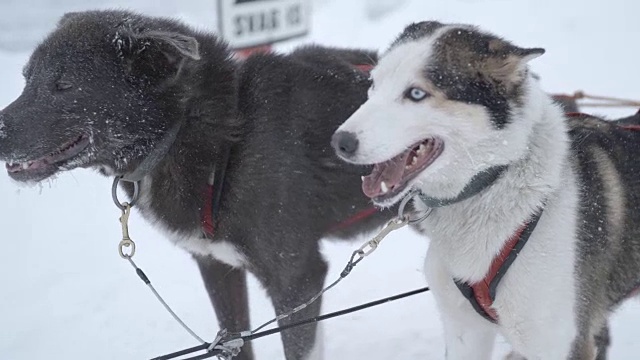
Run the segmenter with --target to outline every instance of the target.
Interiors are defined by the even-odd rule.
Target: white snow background
[[[39,187],[21,188],[0,172],[0,360],[66,359],[147,359],[197,344],[174,322],[116,251],[120,238],[119,211],[110,200],[111,181],[87,170],[75,170]],[[409,22],[433,19],[442,21],[473,23],[524,46],[545,48],[547,53],[531,63],[533,70],[542,76],[542,84],[549,92],[570,92],[580,89],[597,94],[634,98],[640,97],[640,46],[640,3],[627,0],[592,1],[588,0],[408,0],[402,1],[314,0],[313,29],[309,37],[277,46],[287,52],[292,46],[313,41],[326,45],[384,49]],[[428,293],[325,322],[325,359],[444,359],[444,351],[441,327],[432,296]],[[0,109],[19,95],[23,85],[21,70],[34,43],[48,32],[64,11],[93,8],[118,7],[140,10],[150,14],[177,16],[201,28],[214,29],[216,14],[214,0],[171,1],[167,0],[49,1],[3,0],[0,5]],[[131,237],[139,244],[135,259],[170,304],[199,335],[211,340],[218,330],[213,312],[194,263],[188,256],[143,221],[134,210],[130,223]],[[400,230],[387,238],[379,250],[356,268],[350,277],[324,297],[323,313],[424,286],[422,270],[427,241],[409,230]],[[613,317],[611,359],[639,359],[640,345],[637,329],[640,324],[640,307],[634,299],[623,306]],[[337,276],[353,249],[366,239],[360,238],[351,243],[323,242],[323,251],[331,265],[329,280]],[[251,314],[254,326],[275,315],[258,282],[250,278]],[[279,336],[272,336],[254,342],[258,359],[283,359]],[[631,114],[635,110],[584,109],[613,117]],[[494,358],[501,358],[509,347],[499,338]]]

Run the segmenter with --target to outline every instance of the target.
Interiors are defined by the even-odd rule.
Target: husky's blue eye
[[[408,88],[405,94],[405,97],[415,102],[418,102],[426,98],[429,94],[425,91],[421,89],[416,87]]]

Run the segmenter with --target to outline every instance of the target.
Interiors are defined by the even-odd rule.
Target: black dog
[[[39,182],[61,171],[81,167],[98,169],[103,175],[139,180],[140,194],[136,207],[149,220],[161,227],[172,241],[194,254],[221,326],[234,332],[249,329],[245,268],[255,274],[266,289],[278,314],[297,306],[316,294],[323,287],[327,266],[319,251],[318,241],[328,235],[345,238],[376,229],[393,215],[393,210],[376,211],[360,191],[360,176],[370,172],[370,168],[350,166],[337,159],[329,144],[332,133],[365,101],[369,85],[368,74],[356,65],[373,65],[377,59],[374,52],[316,47],[301,48],[289,55],[256,55],[241,63],[233,60],[228,46],[211,34],[197,32],[173,20],[149,17],[122,11],[95,11],[65,15],[51,34],[35,50],[23,72],[27,83],[21,96],[0,113],[0,160],[6,161],[9,175],[19,182]],[[282,333],[286,359],[319,358],[315,324]],[[317,315],[321,306],[319,301],[294,316],[291,320]],[[253,359],[250,347],[245,347],[239,359]],[[126,192],[132,197],[132,182],[122,182]]]

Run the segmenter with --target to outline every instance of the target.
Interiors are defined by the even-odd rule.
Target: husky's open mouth
[[[370,175],[363,177],[362,190],[366,196],[377,201],[381,201],[389,199],[398,194],[405,188],[408,182],[433,163],[440,155],[444,149],[444,142],[438,138],[429,138],[418,143],[406,151],[389,160],[374,165],[374,169]]]
[[[60,168],[71,162],[77,157],[88,147],[90,140],[88,136],[81,135],[75,139],[64,144],[59,150],[37,159],[19,163],[6,163],[6,168],[10,176],[16,180],[21,181],[33,180],[38,181],[54,174]]]

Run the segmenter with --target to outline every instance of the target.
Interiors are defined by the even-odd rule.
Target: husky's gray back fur
[[[580,176],[579,180],[581,193],[579,247],[576,277],[580,280],[579,285],[580,317],[583,328],[589,328],[594,320],[602,323],[606,322],[606,317],[640,285],[640,214],[637,210],[640,206],[640,163],[638,147],[640,140],[640,132],[622,128],[618,125],[598,118],[583,115],[570,118],[573,163]]]

